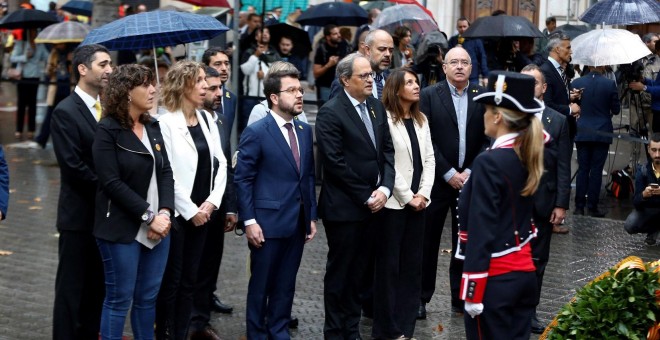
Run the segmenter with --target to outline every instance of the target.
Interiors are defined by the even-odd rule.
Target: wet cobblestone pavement
[[[0,255],[0,340],[49,339],[51,334],[52,312],[55,273],[57,265],[57,234],[54,227],[59,185],[59,170],[50,146],[44,150],[32,147],[29,143],[13,143],[13,112],[9,109],[0,109],[0,142],[4,143],[11,176],[10,208],[7,220],[0,223],[0,250],[9,255]],[[627,256],[634,255],[639,256],[646,261],[660,259],[660,246],[646,246],[643,235],[628,235],[623,229],[622,222],[630,208],[630,202],[619,202],[605,197],[603,205],[615,219],[599,219],[568,215],[565,223],[570,229],[569,235],[553,235],[551,258],[546,272],[541,303],[537,311],[542,322],[549,322],[561,307],[574,296],[575,290]],[[293,312],[300,320],[300,327],[292,332],[292,339],[322,339],[323,315],[323,279],[327,249],[323,226],[320,222],[317,238],[306,247],[298,277]],[[245,238],[228,233],[217,293],[224,302],[235,307],[232,315],[214,314],[212,322],[222,339],[240,339],[245,337],[245,300],[247,287],[246,260],[248,252]],[[440,255],[436,294],[427,308],[428,319],[418,322],[415,337],[419,339],[464,339],[462,317],[452,315],[449,309],[448,265],[450,256],[444,250]],[[370,339],[372,321],[363,318],[361,326],[363,338]],[[445,231],[441,248],[449,249],[448,234]],[[624,157],[630,151],[616,150]],[[126,326],[126,335],[130,337],[130,327]],[[626,162],[628,158],[618,161],[619,165]]]

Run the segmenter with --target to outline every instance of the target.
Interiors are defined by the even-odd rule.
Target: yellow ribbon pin
[[[302,125],[298,125],[298,128],[302,130],[303,130],[303,129]]]
[[[159,144],[157,144],[156,143],[155,148],[159,153],[161,150],[161,148]]]

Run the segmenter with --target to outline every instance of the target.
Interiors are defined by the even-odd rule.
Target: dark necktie
[[[372,122],[371,121],[367,113],[366,104],[366,102],[362,102],[364,103],[359,104],[360,114],[362,120],[365,126],[371,140],[374,146],[375,148],[376,146],[375,139]]]
[[[216,111],[217,112],[220,114],[224,114],[222,101],[223,99],[224,94],[225,96],[225,90],[223,85],[222,90],[222,94],[220,99],[219,106]]]
[[[291,123],[287,123],[284,125],[288,132],[290,146],[298,171],[300,171],[300,157],[297,142],[296,136],[293,130],[293,126]]]
[[[382,85],[383,75],[382,73],[376,73],[374,77],[374,80],[376,84],[377,92],[378,99],[382,101],[383,83]]]
[[[558,67],[558,69],[559,71],[564,84],[567,92],[569,92],[568,80],[565,72],[563,68],[562,67]]]

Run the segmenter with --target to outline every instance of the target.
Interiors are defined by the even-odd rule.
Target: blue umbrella
[[[93,4],[91,1],[77,0],[71,0],[62,6],[61,9],[72,14],[86,16],[91,17],[93,8]]]
[[[660,3],[656,0],[604,0],[597,2],[591,6],[582,14],[579,17],[581,21],[593,24],[618,25],[626,25],[650,23],[655,23],[660,21]]]
[[[81,45],[94,44],[100,44],[105,46],[110,50],[135,50],[159,47],[173,46],[190,42],[208,40],[230,29],[213,17],[182,12],[170,11],[152,11],[131,15],[104,25],[93,30],[89,33]]]

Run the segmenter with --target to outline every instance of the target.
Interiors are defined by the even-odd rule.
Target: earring
[[[132,97],[128,96],[128,102],[130,103],[132,99],[130,98]]]

